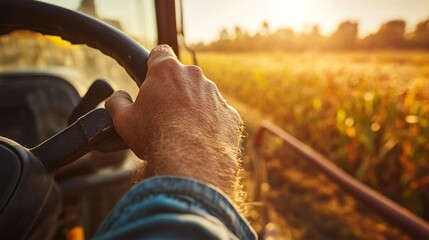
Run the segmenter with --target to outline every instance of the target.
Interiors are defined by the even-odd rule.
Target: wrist
[[[146,176],[172,175],[181,176],[192,178],[211,184],[219,188],[234,199],[238,188],[238,178],[239,164],[238,159],[239,151],[238,147],[232,146],[220,137],[209,136],[205,133],[198,131],[198,127],[184,129],[183,126],[174,124],[157,131],[159,134],[152,139],[148,152],[145,158],[147,161],[146,172]]]
[[[167,139],[163,139],[163,143],[151,152],[147,159],[147,166],[151,175],[172,175],[183,176],[192,178],[209,183],[221,189],[229,195],[234,191],[233,187],[237,180],[237,176],[239,165],[235,154],[230,150],[223,149],[194,141],[187,140],[182,135],[179,141],[173,141],[169,143]],[[177,147],[178,142],[180,142],[180,148]]]

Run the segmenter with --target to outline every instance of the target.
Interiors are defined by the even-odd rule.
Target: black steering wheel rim
[[[0,34],[5,34],[17,30],[29,30],[48,35],[55,35],[74,44],[84,44],[100,51],[116,60],[127,72],[139,87],[146,77],[147,69],[147,61],[149,54],[147,50],[138,43],[120,31],[94,18],[81,13],[42,2],[34,1],[6,1],[0,3]]]
[[[32,149],[27,149],[16,143],[0,137],[0,170],[12,174],[12,176],[0,175],[0,180],[7,180],[6,184],[0,185],[0,194],[5,194],[5,198],[0,198],[0,239],[26,239],[30,236],[47,236],[45,229],[54,230],[61,196],[54,180],[55,171],[95,147],[99,143],[115,135],[111,120],[104,108],[89,113],[49,140]],[[0,2],[0,35],[17,30],[29,30],[44,34],[58,36],[75,44],[85,44],[100,51],[116,60],[128,73],[139,87],[146,77],[149,52],[139,44],[123,33],[93,18],[77,12],[45,3],[34,1],[8,1]],[[57,157],[62,160],[56,168],[50,168],[46,156]],[[79,138],[80,142],[72,141],[68,136]],[[52,154],[51,148],[58,150],[59,154]],[[48,142],[53,142],[54,146],[46,147]],[[58,136],[62,137],[63,141],[58,141]],[[81,131],[86,126],[88,131]],[[66,145],[65,150],[60,148]],[[61,158],[67,155],[69,158]],[[58,161],[53,161],[54,165]]]

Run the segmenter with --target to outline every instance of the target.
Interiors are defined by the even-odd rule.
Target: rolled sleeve
[[[250,225],[239,213],[230,199],[217,189],[202,182],[182,177],[163,176],[149,179],[141,182],[132,188],[121,200],[105,220],[96,234],[95,239],[256,239],[256,235]]]

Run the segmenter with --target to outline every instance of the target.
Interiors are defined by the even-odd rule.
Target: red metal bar
[[[329,160],[319,153],[307,145],[297,139],[279,127],[268,121],[263,121],[256,135],[254,143],[254,148],[256,149],[261,147],[264,133],[267,132],[271,133],[281,138],[287,145],[307,159],[311,164],[315,166],[329,178],[348,192],[354,197],[368,206],[383,217],[388,221],[403,229],[407,233],[415,239],[429,239],[429,224],[408,210],[402,207],[378,192],[365,185],[354,178],[335,165]]]

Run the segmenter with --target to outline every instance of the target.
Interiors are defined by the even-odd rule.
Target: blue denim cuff
[[[138,238],[136,229],[150,231],[152,235],[145,235],[151,237],[168,238],[166,234],[170,231],[172,235],[167,235],[180,239],[179,235],[186,227],[198,229],[202,229],[199,234],[206,232],[211,236],[210,239],[257,239],[256,234],[244,217],[241,216],[232,202],[228,197],[214,187],[204,183],[188,178],[173,176],[164,176],[160,177],[154,177],[141,182],[132,188],[120,201],[101,225],[95,237],[100,239],[115,238],[112,236]],[[161,231],[157,233],[150,228],[155,222],[164,223]],[[200,238],[204,236],[197,234],[197,230],[195,230],[195,238]],[[188,239],[194,235],[186,235]],[[183,225],[184,220],[187,223]],[[189,234],[189,230],[185,233]],[[128,235],[126,231],[130,232]]]

